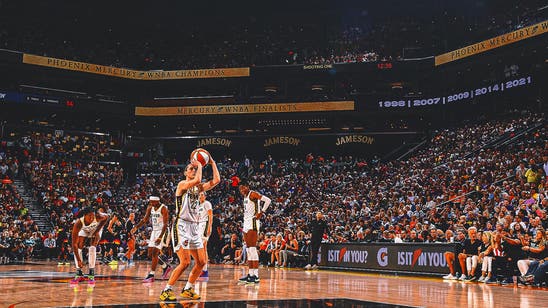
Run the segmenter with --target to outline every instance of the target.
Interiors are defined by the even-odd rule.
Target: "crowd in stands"
[[[548,226],[547,206],[548,137],[544,115],[524,113],[511,115],[502,119],[465,123],[461,126],[432,132],[428,143],[405,160],[385,162],[348,157],[323,156],[310,154],[306,157],[278,161],[271,157],[261,161],[246,160],[239,162],[226,157],[217,159],[223,181],[206,196],[212,203],[222,231],[218,243],[212,244],[210,255],[211,261],[237,263],[245,261],[241,240],[242,198],[237,188],[240,180],[246,180],[253,189],[273,199],[273,204],[263,219],[259,250],[262,264],[273,266],[302,266],[306,261],[310,243],[310,225],[318,211],[323,213],[328,229],[322,241],[330,243],[359,242],[463,242],[472,238],[478,242],[490,243],[511,259],[500,258],[493,264],[505,278],[517,275],[530,282],[536,281],[528,270],[530,264],[539,269],[543,263],[517,262],[532,256],[539,259],[546,257],[544,232]],[[89,205],[101,207],[109,214],[124,219],[131,213],[136,213],[136,221],[140,220],[151,194],[158,194],[163,204],[172,205],[172,194],[181,175],[162,173],[163,165],[148,165],[147,172],[157,167],[155,174],[138,176],[135,184],[123,186],[123,172],[119,166],[95,162],[70,161],[47,151],[39,151],[41,143],[31,142],[31,147],[20,147],[22,155],[20,168],[41,203],[47,210],[53,223],[65,232],[71,229],[71,223],[80,208]],[[455,255],[452,259],[460,261],[451,274],[464,273],[460,278],[469,280],[482,272],[481,281],[488,281],[489,268],[479,270],[478,261],[484,259],[487,249],[471,252],[468,244],[463,244],[464,255]],[[28,238],[34,237],[25,224],[29,223],[16,196],[6,185],[2,192],[2,200],[12,200],[12,213],[1,213],[24,226]],[[143,256],[150,229],[144,226],[137,235],[137,256]],[[78,139],[79,148],[72,144],[72,149],[80,149],[84,139]],[[118,248],[126,245],[121,235]],[[176,160],[168,159],[170,165],[177,164]],[[480,232],[470,234],[471,228]]]
[[[18,160],[8,148],[6,143],[3,142],[0,146],[0,264],[6,263],[10,260],[17,260],[21,261],[30,258],[36,251],[39,252],[43,247],[43,236],[35,223],[30,216],[27,208],[23,199],[17,190],[13,185],[13,179],[19,174],[20,164]]]
[[[8,184],[5,182],[0,188],[0,264],[6,263],[10,260],[19,261],[27,260],[39,252],[43,249],[43,236],[30,216],[22,198],[12,184]]]
[[[69,17],[71,24],[68,28],[63,19],[56,22],[43,15],[48,22],[27,23],[21,24],[18,18],[12,19],[6,16],[0,35],[0,48],[27,52],[35,54],[119,67],[127,67],[137,69],[188,69],[272,65],[353,63],[430,56],[520,28],[542,20],[541,0],[507,5],[496,5],[490,13],[480,16],[470,16],[446,11],[416,16],[410,14],[405,17],[380,14],[376,16],[347,17],[340,15],[311,14],[304,20],[303,16],[243,17],[226,20],[221,17],[217,23],[211,23],[209,18],[199,21],[187,21],[183,18],[165,18],[160,22],[134,24],[130,26],[113,23],[95,23],[97,14]],[[4,4],[7,12],[17,9]],[[87,23],[94,24],[91,29]],[[90,46],[85,42],[94,42]]]
[[[2,142],[0,166],[7,166],[6,171],[1,167],[4,182],[2,192],[2,249],[13,253],[1,255],[13,260],[20,260],[24,258],[45,256],[49,258],[57,258],[57,253],[53,253],[51,248],[61,248],[67,243],[75,213],[83,207],[98,203],[109,207],[109,201],[122,179],[122,170],[116,165],[102,164],[97,161],[108,157],[108,150],[115,145],[109,136],[80,134],[64,134],[22,130],[11,132],[8,140]],[[28,214],[28,209],[12,183],[17,176],[22,176],[27,182],[35,197],[46,211],[52,224],[57,227],[49,233],[42,234]],[[21,243],[28,246],[25,250]]]

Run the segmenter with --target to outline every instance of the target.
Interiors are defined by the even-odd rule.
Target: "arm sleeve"
[[[264,204],[261,210],[263,212],[265,212],[268,208],[271,202],[271,199],[263,195],[262,195],[260,199],[260,200],[264,202]]]

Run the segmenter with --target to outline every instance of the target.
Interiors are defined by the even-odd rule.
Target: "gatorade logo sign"
[[[377,260],[378,264],[382,267],[386,267],[388,264],[388,257],[387,248],[385,247],[383,247],[379,249],[377,253]]]

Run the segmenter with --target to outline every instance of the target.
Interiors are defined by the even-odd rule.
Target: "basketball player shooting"
[[[249,264],[248,275],[239,279],[239,283],[251,284],[255,284],[260,282],[258,270],[259,266],[259,256],[257,250],[257,245],[258,233],[260,229],[260,219],[271,203],[271,199],[252,190],[245,184],[240,184],[239,189],[241,194],[244,198],[244,223],[243,228],[244,236],[244,240],[247,246],[246,250]],[[264,203],[262,209],[259,205],[260,201]]]
[[[171,234],[172,238],[172,244],[179,259],[180,263],[173,271],[167,284],[160,296],[160,301],[177,301],[172,288],[184,271],[189,265],[191,256],[195,260],[195,264],[191,271],[187,282],[181,294],[184,299],[189,299],[196,300],[201,298],[194,290],[194,284],[200,275],[205,264],[207,262],[203,247],[203,241],[199,230],[200,218],[199,192],[208,191],[217,185],[220,181],[220,176],[216,164],[208,154],[208,156],[213,172],[213,179],[202,184],[202,172],[203,164],[192,156],[191,162],[184,170],[185,180],[180,181],[177,186],[176,193],[176,210],[175,221],[173,225]]]

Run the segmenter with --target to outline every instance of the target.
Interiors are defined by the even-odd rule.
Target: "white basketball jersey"
[[[82,226],[81,231],[82,231],[88,234],[92,234],[96,231],[98,226],[99,226],[99,223],[96,218],[88,225],[85,225],[84,218],[85,217],[81,217],[80,220],[82,224]]]
[[[152,206],[150,216],[152,221],[152,225],[153,231],[160,231],[162,230],[164,225],[164,221],[162,215],[162,210],[165,206],[163,203],[156,211]]]
[[[259,211],[259,200],[253,201],[250,198],[251,190],[246,197],[244,199],[244,220],[246,220],[254,218]]]
[[[190,222],[200,222],[200,213],[199,190],[197,186],[195,186],[184,192],[182,196],[176,196],[176,202],[177,216],[176,214],[177,219],[181,219]]]
[[[200,204],[200,210],[199,208],[200,216],[200,222],[208,222],[209,218],[208,213],[209,210],[212,210],[212,206],[210,202],[207,200]]]

